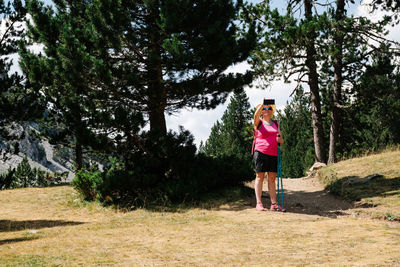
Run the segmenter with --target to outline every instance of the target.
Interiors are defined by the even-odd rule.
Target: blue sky
[[[171,116],[167,116],[167,128],[176,131],[180,125],[189,130],[194,135],[196,144],[199,145],[200,141],[205,141],[209,136],[211,129],[215,122],[221,118],[229,102],[229,98],[224,104],[219,105],[216,109],[207,111],[206,110],[184,109],[180,112]],[[274,82],[270,88],[260,89],[246,87],[245,90],[249,98],[250,105],[254,107],[261,102],[263,98],[273,98],[276,100],[277,108],[283,108],[290,99],[290,95],[293,91],[296,85],[295,83],[286,84],[279,80]],[[381,11],[374,15],[369,14],[368,10],[364,4],[372,0],[359,0],[355,2],[357,3],[346,6],[349,15],[361,16],[360,15],[366,16],[372,19],[376,19],[382,17]],[[400,26],[390,29],[389,39],[395,40],[400,42]],[[236,72],[243,72],[250,67],[245,62],[231,67],[229,71]],[[284,10],[286,2],[285,0],[271,0],[272,5],[280,10]],[[248,0],[248,2],[255,3],[261,2],[261,0]],[[45,4],[50,4],[53,2],[49,0],[44,0]],[[308,88],[306,84],[304,88]]]

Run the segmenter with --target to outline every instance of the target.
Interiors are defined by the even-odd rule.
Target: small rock
[[[311,178],[315,176],[316,175],[316,171],[320,169],[325,166],[327,165],[325,163],[317,162],[315,163],[314,163],[312,167],[307,171],[307,177],[305,178]]]
[[[317,162],[316,163],[312,164],[314,165],[308,170],[312,172],[313,171],[318,170],[327,165],[325,163]]]

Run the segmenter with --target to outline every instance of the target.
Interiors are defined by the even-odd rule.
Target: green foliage
[[[300,88],[290,103],[288,103],[283,111],[278,113],[278,118],[282,135],[286,143],[281,147],[282,155],[282,173],[283,177],[302,177],[305,175],[305,171],[314,163],[314,157],[313,138],[311,125],[310,106],[308,97],[303,94],[302,88]]]
[[[18,188],[35,187],[42,187],[54,185],[59,184],[66,181],[68,176],[68,172],[58,173],[60,172],[50,173],[45,171],[38,168],[31,168],[27,157],[25,156],[19,165],[14,169],[9,168],[8,172],[0,175],[0,189]]]
[[[88,147],[98,152],[121,155],[125,165],[131,164],[138,153],[146,153],[146,157],[157,154],[157,146],[153,146],[146,138],[161,140],[166,137],[165,113],[172,113],[184,107],[213,108],[225,100],[229,92],[241,88],[252,81],[252,71],[242,74],[225,73],[225,70],[233,64],[245,60],[254,44],[254,30],[251,26],[247,32],[239,37],[236,33],[237,28],[235,19],[243,3],[227,0],[212,2],[204,0],[195,2],[183,0],[131,2],[101,0],[97,1],[55,1],[55,9],[47,7],[38,0],[28,2],[28,11],[33,21],[28,32],[31,40],[44,45],[44,55],[35,55],[22,45],[20,51],[22,69],[31,83],[38,85],[51,104],[49,120],[56,125],[61,125],[52,137],[52,141],[67,143],[74,139],[77,162],[81,157],[78,151]],[[150,123],[150,135],[142,130]],[[166,166],[159,166],[161,174]]]
[[[248,129],[253,127],[251,122],[252,114],[250,111],[250,106],[247,95],[244,91],[240,92],[235,92],[231,98],[228,106],[222,117],[221,122],[217,121],[211,129],[211,132],[209,137],[205,143],[202,150],[206,155],[215,157],[226,156],[230,156],[235,157],[244,161],[249,161],[249,157],[251,149],[252,137],[253,133]]]
[[[35,185],[35,174],[31,167],[30,166],[29,162],[26,156],[25,156],[22,161],[17,167],[16,171],[14,175],[14,180],[12,184],[11,185],[12,188],[27,187],[31,187]]]
[[[22,2],[23,1],[0,1],[0,89],[1,97],[0,99],[1,103],[0,107],[1,113],[0,112],[1,119],[8,119],[3,112],[7,112],[5,105],[10,104],[6,93],[19,82],[20,78],[17,74],[11,74],[9,73],[12,62],[9,57],[12,54],[16,52],[19,39],[24,35],[24,30],[22,26],[17,25],[22,22],[26,12]]]
[[[127,168],[125,164],[115,160],[102,172],[82,172],[77,175],[73,182],[78,191],[84,194],[86,199],[97,199],[106,204],[111,204],[127,208],[147,207],[153,205],[165,205],[176,202],[199,200],[203,194],[216,189],[239,184],[244,181],[252,180],[253,172],[250,166],[237,158],[225,156],[218,158],[209,157],[202,154],[195,154],[196,149],[193,143],[193,137],[186,131],[181,130],[179,134],[170,132],[160,147],[160,153],[166,153],[164,162],[156,158],[147,158],[140,154],[135,155],[134,162]],[[158,167],[165,163],[168,167],[165,173],[160,173]]]
[[[375,54],[373,63],[367,67],[365,73],[361,76],[359,84],[356,87],[355,103],[350,109],[346,110],[343,133],[343,137],[346,142],[342,142],[340,146],[341,155],[345,158],[359,154],[363,151],[375,151],[380,150],[388,146],[400,143],[400,75],[399,70],[389,54],[384,52]]]
[[[196,198],[197,193],[216,186],[222,186],[225,182],[204,181],[199,177],[197,183],[190,180],[183,170],[198,161],[195,155],[196,149],[188,131],[175,135],[166,131],[165,113],[172,113],[186,107],[205,109],[213,108],[225,101],[230,91],[238,90],[252,81],[252,71],[242,74],[225,73],[232,64],[244,61],[248,56],[255,42],[254,27],[249,27],[247,32],[237,35],[237,25],[235,20],[242,7],[242,1],[235,2],[228,0],[210,2],[206,0],[193,2],[184,0],[128,2],[102,0],[98,1],[55,1],[55,9],[47,7],[38,0],[28,1],[28,11],[34,23],[28,25],[30,40],[44,45],[44,54],[35,54],[29,51],[26,44],[20,45],[21,68],[31,84],[39,87],[51,106],[46,120],[57,127],[51,136],[51,142],[66,144],[74,140],[77,166],[82,165],[82,148],[90,147],[94,151],[117,157],[120,168],[109,168],[101,174],[101,184],[97,187],[98,174],[79,173],[76,178],[77,188],[83,188],[85,197],[92,199],[96,196],[104,200],[108,196],[116,203],[144,199],[143,195],[150,195],[158,199],[161,192],[165,192],[169,199],[182,199],[182,192]],[[150,131],[143,130],[150,122]]]
[[[15,169],[11,169],[11,166],[6,173],[0,174],[0,190],[5,189],[11,188],[11,185],[13,182],[14,177]]]
[[[92,201],[96,199],[97,195],[97,188],[102,182],[101,172],[92,172],[85,170],[79,170],[76,174],[74,178],[71,183],[72,186],[83,196],[85,200]]]
[[[43,111],[43,106],[42,97],[37,92],[37,88],[32,87],[30,83],[24,80],[17,72],[11,73],[11,67],[18,62],[12,59],[18,48],[18,43],[25,38],[25,30],[23,23],[26,13],[24,1],[16,0],[12,1],[0,1],[0,134],[2,138],[11,138],[8,134],[6,126],[13,122],[27,120],[39,117]]]
[[[278,77],[288,81],[292,78],[299,84],[304,82],[304,78],[307,74],[311,95],[310,100],[313,106],[311,110],[314,130],[314,140],[317,160],[324,160],[326,155],[325,140],[330,136],[333,143],[330,146],[330,160],[334,161],[336,155],[331,155],[337,150],[343,153],[341,145],[346,142],[342,131],[345,131],[341,119],[349,121],[354,118],[349,116],[342,109],[352,101],[359,87],[353,87],[359,80],[374,53],[390,53],[383,46],[371,44],[368,40],[372,37],[376,43],[383,44],[387,41],[384,37],[386,33],[385,26],[390,22],[390,18],[386,17],[377,22],[373,22],[367,18],[357,18],[350,16],[346,16],[345,1],[337,1],[335,5],[324,5],[316,14],[311,14],[311,6],[320,1],[289,1],[284,12],[272,9],[269,1],[264,1],[255,5],[249,5],[246,12],[242,17],[242,21],[256,23],[259,37],[257,46],[253,51],[249,60],[255,71],[256,75],[270,81]],[[394,7],[394,1],[384,1],[376,0],[375,4],[386,2],[388,6]],[[321,91],[323,96],[321,104],[319,99]],[[318,108],[322,103],[322,113]],[[304,6],[309,8],[304,8],[304,12],[300,11]],[[331,128],[331,137],[329,132]]]

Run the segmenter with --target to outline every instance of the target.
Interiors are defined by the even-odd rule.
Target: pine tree
[[[161,147],[167,137],[165,118],[165,113],[172,113],[184,107],[193,107],[201,109],[212,108],[223,102],[231,91],[251,82],[253,73],[239,74],[227,74],[223,71],[233,64],[245,60],[254,44],[255,35],[251,27],[244,37],[236,37],[237,28],[235,20],[242,5],[241,0],[234,4],[230,0],[210,1],[190,1],[180,0],[139,2],[102,0],[94,1],[56,1],[56,13],[35,1],[30,1],[29,10],[35,23],[30,29],[33,39],[45,45],[45,57],[35,57],[24,52],[24,70],[32,81],[45,85],[46,95],[50,97],[63,121],[73,133],[78,144],[101,139],[98,149],[108,148],[120,155],[125,155],[127,167],[137,152],[155,158],[166,158]],[[143,131],[146,118],[150,124],[150,134]]]
[[[371,57],[371,55],[377,51],[382,51],[386,45],[379,45],[388,42],[384,37],[386,33],[384,27],[391,21],[387,18],[375,23],[363,17],[357,18],[346,15],[346,0],[336,0],[336,5],[327,11],[329,23],[328,22],[321,39],[325,40],[324,45],[321,45],[321,53],[329,56],[323,60],[327,66],[321,69],[328,74],[328,79],[332,81],[330,91],[330,99],[327,104],[329,105],[328,115],[330,115],[329,150],[328,164],[336,162],[337,148],[340,144],[340,140],[342,129],[342,119],[345,114],[345,109],[349,107],[353,92],[345,89],[353,87],[357,82]],[[369,39],[374,40],[374,43],[368,42]]]
[[[84,145],[99,146],[99,136],[95,135],[90,123],[95,120],[96,103],[92,97],[95,88],[87,77],[94,69],[91,53],[95,54],[95,47],[89,27],[87,13],[90,1],[55,1],[57,12],[56,14],[51,7],[46,7],[39,1],[29,1],[28,10],[33,20],[33,24],[28,22],[29,36],[33,42],[44,44],[44,55],[32,53],[25,45],[20,48],[21,68],[30,82],[41,88],[42,94],[46,96],[48,110],[45,123],[56,130],[48,133],[47,137],[51,137],[51,142],[74,146],[76,167],[77,171],[82,168],[83,160],[82,150]]]
[[[399,69],[394,60],[387,51],[377,51],[373,57],[373,62],[367,67],[365,72],[361,77],[359,83],[355,89],[355,105],[345,111],[347,114],[343,129],[343,139],[347,141],[341,143],[341,149],[343,157],[353,156],[358,154],[362,151],[372,151],[381,149],[387,146],[400,143],[400,82],[400,74]]]
[[[229,155],[233,155],[241,159],[247,159],[250,151],[251,143],[245,134],[247,134],[246,130],[251,124],[252,115],[250,112],[250,105],[248,101],[248,97],[244,91],[239,92],[235,92],[233,96],[231,97],[230,102],[222,118],[224,138],[225,138],[225,153]]]
[[[313,125],[316,161],[325,161],[325,150],[326,128],[330,128],[329,141],[329,163],[336,162],[337,146],[341,142],[342,116],[346,114],[343,110],[348,108],[353,93],[351,89],[361,75],[373,52],[381,49],[380,43],[385,43],[384,34],[384,27],[390,20],[386,17],[378,23],[374,23],[363,17],[358,18],[346,16],[345,0],[338,0],[333,3],[321,3],[317,1],[303,0],[305,1],[288,1],[286,14],[282,15],[276,10],[271,10],[268,1],[250,10],[263,27],[261,31],[263,38],[254,53],[251,60],[258,75],[271,79],[282,76],[287,81],[294,73],[299,75],[297,79],[298,85],[303,82],[307,82],[309,86],[311,95],[311,113]],[[312,5],[320,5],[327,8],[321,14],[312,14]],[[299,11],[302,3],[304,8],[304,18]],[[325,99],[321,99],[321,90],[326,92]],[[324,116],[331,116],[328,124]],[[373,39],[378,45],[367,41]],[[307,80],[302,78],[307,75]],[[346,86],[351,90],[345,90]],[[321,102],[327,106],[321,106]]]
[[[320,59],[320,56],[317,51],[317,44],[320,43],[320,31],[324,26],[326,19],[326,15],[314,15],[312,11],[314,1],[308,0],[300,1],[294,0],[288,2],[286,14],[280,14],[277,9],[272,10],[269,1],[263,2],[258,5],[249,8],[249,20],[257,20],[260,33],[260,39],[258,47],[254,50],[250,61],[258,76],[271,80],[281,76],[286,82],[294,75],[298,75],[296,80],[300,86],[300,82],[307,82],[311,95],[310,100],[315,152],[315,160],[318,162],[325,162],[325,148],[324,133],[322,119],[317,64]],[[296,11],[301,8],[305,9],[301,12],[303,17],[296,19]],[[305,75],[308,79],[304,80]]]
[[[283,111],[278,113],[278,119],[281,131],[285,141],[285,144],[281,147],[282,151],[282,173],[283,177],[301,177],[305,175],[305,171],[314,163],[313,138],[311,127],[310,104],[309,97],[305,95],[302,86],[297,91],[291,102],[286,105]]]
[[[8,91],[17,84],[20,78],[17,74],[10,75],[9,71],[13,63],[10,59],[9,56],[17,51],[18,44],[18,39],[22,37],[24,33],[21,23],[23,20],[25,14],[25,10],[21,1],[4,1],[0,1],[0,80],[1,106],[0,104],[1,111],[0,115],[2,119],[8,117],[7,110],[4,106],[9,104],[6,97]],[[14,2],[13,5],[10,4]]]
[[[222,124],[221,124],[218,119],[215,124],[212,126],[211,130],[210,135],[206,141],[205,141],[203,150],[206,155],[214,157],[217,157],[221,155],[225,152],[224,147],[225,149],[224,142],[224,134],[222,131]]]
[[[246,60],[254,45],[255,35],[252,27],[243,37],[236,37],[237,27],[235,21],[242,5],[242,1],[233,2],[229,0],[210,1],[204,0],[191,1],[179,0],[159,1],[159,0],[139,2],[135,1],[104,1],[94,1],[93,18],[95,28],[112,53],[104,54],[103,60],[110,69],[109,80],[103,81],[102,88],[111,98],[129,103],[131,108],[144,114],[149,121],[153,142],[166,136],[165,113],[172,113],[186,107],[210,109],[225,101],[230,92],[250,83],[252,79],[252,73],[240,74],[224,73],[226,69],[233,64]]]
[[[230,102],[222,117],[221,122],[217,121],[212,128],[210,135],[206,142],[205,141],[204,150],[205,154],[216,157],[224,155],[235,157],[242,160],[249,161],[252,140],[249,136],[247,129],[251,127],[251,120],[252,116],[250,110],[250,106],[247,95],[244,91],[234,92],[234,95],[230,98]]]
[[[0,1],[0,126],[2,127],[8,123],[14,121],[28,120],[41,115],[42,109],[40,96],[37,93],[37,88],[30,87],[29,83],[25,81],[17,72],[10,73],[11,66],[16,63],[10,56],[18,51],[18,43],[24,38],[25,34],[23,23],[26,11],[22,1],[16,0],[14,1]]]
[[[14,174],[14,178],[13,183],[11,186],[13,188],[17,188],[21,187],[23,188],[30,187],[35,185],[36,174],[35,173],[30,166],[29,162],[26,156],[25,156],[19,165],[18,165]]]

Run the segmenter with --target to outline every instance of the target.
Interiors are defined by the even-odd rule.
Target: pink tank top
[[[262,153],[268,155],[277,156],[278,154],[278,145],[276,139],[278,133],[279,133],[277,125],[274,121],[272,125],[267,124],[263,121],[262,120],[262,124],[259,128],[255,133],[255,141],[254,150]]]

